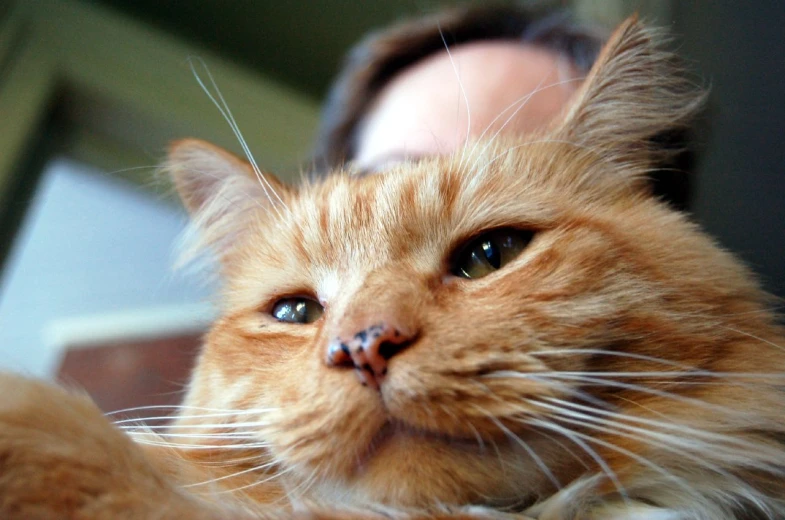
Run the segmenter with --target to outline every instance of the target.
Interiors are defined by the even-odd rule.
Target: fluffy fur
[[[476,518],[507,514],[544,520],[677,519],[785,519],[784,337],[767,307],[769,302],[748,271],[683,217],[649,195],[644,178],[656,155],[647,138],[690,119],[702,96],[671,67],[671,56],[657,48],[650,32],[631,19],[617,30],[559,125],[524,141],[477,142],[452,157],[396,167],[382,175],[360,177],[347,170],[293,189],[206,142],[187,140],[173,145],[168,165],[205,247],[218,254],[225,283],[223,314],[210,331],[179,418],[167,430],[133,431],[136,443],[123,436],[85,400],[35,382],[4,376],[0,390],[7,397],[0,406],[0,511],[3,518],[259,518],[294,514],[322,518]],[[378,323],[393,326],[410,340],[392,359],[378,389],[361,385],[352,368],[330,362],[330,345]],[[469,281],[449,274],[450,255],[478,233],[502,227],[535,231],[534,239],[514,261],[483,278]],[[277,300],[289,296],[309,296],[324,304],[324,315],[309,325],[279,322],[270,314]]]

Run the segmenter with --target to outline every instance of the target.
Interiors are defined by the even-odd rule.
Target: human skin
[[[419,157],[448,154],[470,139],[491,136],[498,132],[515,135],[522,135],[547,125],[561,110],[581,82],[581,75],[568,59],[551,50],[514,41],[485,41],[464,44],[425,58],[394,77],[382,90],[359,127],[355,164],[364,171],[379,171],[389,164]]]

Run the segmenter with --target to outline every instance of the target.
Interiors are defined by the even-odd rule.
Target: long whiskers
[[[271,205],[280,219],[284,218],[275,204],[276,200],[283,208],[288,209],[286,205],[277,192],[260,170],[250,149],[240,130],[238,125],[213,76],[203,59],[191,55],[188,60],[192,72],[197,82],[222,115],[229,125],[236,137],[253,169],[258,181],[264,192],[272,204]],[[196,69],[195,62],[203,69],[213,90],[207,87]]]
[[[541,427],[542,428],[557,433],[573,442],[591,457],[597,464],[600,469],[608,478],[625,501],[629,503],[629,497],[628,493],[615,472],[610,467],[604,459],[590,446],[582,438],[588,438],[588,440],[595,440],[592,437],[580,434],[567,428],[539,418],[523,418],[519,421],[523,423]]]
[[[471,131],[471,111],[468,97],[461,79],[459,71],[455,62],[451,51],[445,37],[440,23],[437,22],[438,30],[458,83],[459,88],[465,104],[467,115],[466,140],[469,136]],[[463,165],[464,155],[461,158],[461,165]]]
[[[721,327],[732,332],[754,339],[779,350],[785,350],[785,346],[779,345],[763,338],[757,336],[748,332],[729,327],[727,326],[721,325]]]
[[[289,468],[270,474],[266,474],[265,478],[253,481],[247,484],[241,486],[228,488],[212,492],[215,494],[235,494],[241,491],[267,483],[279,478],[287,473],[291,472],[294,468]],[[255,469],[258,473],[259,467],[255,468],[250,468],[250,470],[243,470],[227,476],[225,478],[235,477],[247,473],[252,473]],[[220,479],[224,479],[224,477],[220,477]],[[217,479],[213,479],[215,482]]]
[[[182,405],[147,405],[144,406],[125,408],[108,412],[104,415],[109,416],[133,413],[151,410],[167,410],[173,412],[184,410],[191,411],[203,411],[218,414],[213,416],[218,416],[223,414],[228,415],[251,414],[275,410],[271,408],[232,409],[211,407],[206,407]],[[204,415],[190,416],[198,418],[204,417]],[[171,417],[164,417],[167,419],[171,419]],[[135,419],[138,420],[146,420],[144,419]]]
[[[510,439],[521,447],[532,459],[537,466],[550,481],[556,489],[562,489],[563,486],[540,456],[521,438],[506,427],[496,418],[489,414],[488,413],[488,418]]]
[[[227,480],[251,473],[263,472],[276,464],[269,462],[248,468],[210,479],[194,483],[183,485],[184,488],[203,486]]]
[[[546,398],[530,403],[571,418],[592,422],[616,428],[612,433],[620,435],[619,428],[639,435],[638,439],[659,446],[708,466],[706,454],[710,453],[715,457],[721,453],[724,459],[735,459],[742,464],[749,460],[749,453],[764,455],[766,460],[776,460],[785,458],[782,450],[736,436],[707,431],[687,425],[660,421],[625,414],[605,412],[555,398]],[[775,464],[765,466],[767,470],[778,473],[785,471]],[[715,472],[726,474],[723,469],[715,465],[710,465]],[[647,427],[635,426],[629,423],[636,423]],[[676,449],[677,445],[685,447]]]
[[[574,355],[572,354],[592,355],[604,355],[616,357],[622,357],[636,360],[652,362],[676,368],[680,368],[686,370],[694,370],[694,366],[662,358],[635,353],[604,349],[592,348],[571,349],[565,348],[555,348],[557,349],[542,350],[529,353],[532,357],[545,356],[558,356],[563,354]]]
[[[265,449],[269,447],[269,443],[265,442],[242,443],[242,444],[235,443],[215,444],[180,443],[162,440],[153,440],[149,438],[150,434],[143,432],[131,432],[128,434],[134,437],[134,441],[138,444],[166,448],[175,448],[186,451],[190,450],[194,451],[217,450],[234,450]]]
[[[484,146],[477,155],[471,170],[475,169],[480,158],[484,153],[496,140],[501,133],[512,121],[518,113],[526,107],[533,96],[545,90],[565,85],[570,83],[581,82],[586,78],[581,77],[558,81],[543,85],[547,75],[540,82],[533,90],[514,101],[502,110],[485,128],[475,141],[471,151],[473,155],[479,143],[484,142]],[[512,108],[515,108],[511,114],[506,118],[499,128],[495,131],[491,137],[486,140],[483,139],[488,131],[493,128],[494,124]]]
[[[655,471],[680,486],[690,486],[683,478],[674,475],[666,469],[639,454],[610,442],[595,437],[587,434],[578,432],[571,430],[571,434],[621,454]],[[572,420],[563,417],[559,417],[560,422],[593,429],[605,433],[614,433],[622,437],[632,438],[637,439],[637,437],[627,434],[615,432],[611,430],[593,425],[588,425],[581,421]],[[542,420],[537,419],[533,421],[541,426]],[[525,420],[522,422],[529,422]]]
[[[562,371],[550,373],[546,372],[546,376],[554,376],[562,378],[581,378],[587,375],[598,378],[625,378],[629,379],[642,378],[651,380],[657,379],[661,382],[674,382],[681,379],[696,378],[709,378],[724,379],[720,382],[708,383],[697,381],[685,381],[689,384],[723,384],[732,379],[763,381],[771,380],[773,384],[785,379],[785,373],[726,372],[718,372],[698,369],[689,371],[639,371],[617,372],[600,372]],[[497,371],[482,377],[517,377],[518,372]],[[532,373],[533,376],[542,375],[541,373]]]
[[[633,427],[618,421],[613,421],[595,417],[588,413],[584,413],[559,406],[530,400],[530,403],[548,410],[551,417],[558,421],[590,429],[615,436],[631,439],[662,448],[706,466],[719,473],[725,472],[717,466],[697,457],[694,453],[679,449],[666,442],[659,442],[663,436],[656,432]],[[679,484],[685,485],[680,479]],[[664,474],[668,473],[663,470]]]
[[[739,413],[739,411],[723,405],[712,403],[696,398],[638,384],[622,382],[609,378],[598,377],[595,373],[587,372],[588,375],[579,375],[563,376],[558,372],[530,374],[509,371],[503,377],[543,380],[549,379],[573,381],[583,385],[587,384],[597,386],[628,390],[664,398],[674,401],[695,406],[725,414],[730,412]],[[491,373],[485,377],[492,377]]]
[[[234,428],[255,428],[267,426],[271,423],[268,421],[243,421],[233,422],[202,423],[184,424],[177,423],[171,424],[159,424],[153,425],[145,424],[141,427],[151,430],[163,430],[192,429],[206,429],[225,428],[229,427]],[[128,419],[115,422],[116,425],[122,429],[132,429],[140,427],[135,423],[139,420],[133,419]],[[194,416],[200,418],[200,416]]]

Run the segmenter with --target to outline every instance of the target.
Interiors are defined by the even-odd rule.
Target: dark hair
[[[322,171],[340,166],[356,157],[357,134],[363,119],[379,93],[394,76],[411,65],[445,48],[469,42],[488,40],[515,40],[553,50],[569,58],[578,70],[587,73],[594,63],[608,34],[596,28],[574,23],[568,13],[507,4],[464,6],[409,20],[369,34],[350,50],[342,68],[332,85],[322,109],[321,121],[314,148],[314,166]],[[663,172],[652,176],[655,193],[662,195],[678,207],[685,208],[688,194],[685,175],[680,171],[683,166],[691,164],[691,156],[681,159],[679,154],[667,165],[663,165]],[[683,132],[678,135],[657,136],[654,140],[666,147],[679,147],[687,141]]]

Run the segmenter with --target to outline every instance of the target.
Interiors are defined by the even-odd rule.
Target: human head
[[[530,53],[538,57],[551,56],[553,62],[567,63],[570,68],[569,74],[585,75],[591,67],[603,43],[603,33],[576,25],[563,13],[555,14],[514,5],[492,5],[488,6],[465,6],[408,21],[368,35],[350,51],[343,69],[336,79],[325,103],[315,153],[318,167],[334,167],[357,159],[359,133],[363,129],[370,111],[379,100],[379,95],[402,75],[422,66],[424,62],[446,57],[446,47],[462,53],[461,46],[470,52],[470,48],[480,44],[506,46],[509,55],[514,55],[510,44],[518,43]],[[455,71],[450,71],[453,84],[457,85]],[[539,67],[535,74],[538,83],[542,79]],[[461,74],[461,81],[467,81],[467,74]],[[478,107],[471,107],[474,114]]]
[[[579,84],[583,75],[566,59],[551,50],[510,41],[482,41],[462,44],[452,48],[451,52],[436,52],[400,72],[383,87],[355,131],[353,163],[363,171],[380,171],[388,164],[425,156],[444,155],[457,149],[469,139],[475,139],[502,131],[509,134],[525,134],[546,126],[563,108]]]
[[[403,158],[450,152],[466,138],[466,100],[458,85],[458,76],[464,85],[472,119],[469,136],[476,138],[510,104],[541,88],[505,128],[504,132],[523,134],[545,124],[559,112],[573,90],[590,70],[604,42],[605,31],[574,23],[568,15],[517,5],[465,6],[410,20],[368,35],[351,50],[325,101],[314,153],[315,166],[322,171],[358,161],[360,169],[382,169],[387,159],[393,162]],[[691,168],[692,153],[677,154],[652,175],[654,191],[682,209],[686,206],[689,191],[683,170]],[[686,133],[651,136],[663,148],[681,150],[686,144]],[[498,117],[485,136],[490,136],[505,123],[515,108]],[[449,85],[439,96],[438,76],[445,77]],[[510,66],[500,73],[499,65],[506,61]],[[559,81],[562,87],[541,89]]]

